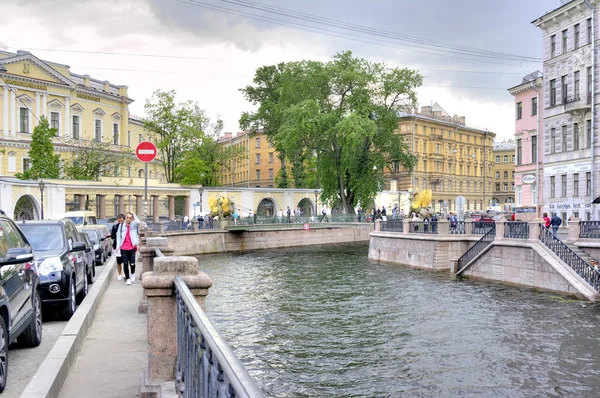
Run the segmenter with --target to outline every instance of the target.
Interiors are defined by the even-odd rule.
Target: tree
[[[45,116],[41,116],[38,124],[33,131],[29,153],[32,164],[29,170],[16,174],[17,178],[25,180],[36,180],[44,178],[59,178],[60,170],[60,156],[54,153],[52,139],[56,134],[56,129],[50,127],[48,120]]]
[[[156,140],[156,144],[165,172],[165,177],[169,183],[178,182],[184,177],[181,173],[186,153],[200,143],[206,142],[207,137],[204,131],[210,121],[205,115],[204,110],[200,109],[196,103],[189,101],[177,104],[175,102],[175,91],[163,92],[159,90],[154,92],[152,98],[146,102],[145,107],[147,117],[144,121],[145,128],[153,133]],[[190,162],[198,166],[196,159]]]
[[[125,168],[131,165],[134,162],[132,150],[114,151],[110,143],[105,142],[76,140],[68,140],[67,143],[72,145],[77,148],[73,156],[65,160],[63,166],[63,170],[66,177],[70,179],[81,180],[99,180],[101,176],[111,173],[116,176]]]
[[[422,78],[418,72],[407,69],[391,68],[384,64],[376,63],[353,57],[351,52],[338,53],[327,63],[312,61],[295,62],[279,65],[277,78],[268,89],[277,94],[277,104],[273,105],[269,96],[266,117],[276,114],[276,131],[271,133],[277,148],[281,148],[292,160],[292,168],[306,168],[312,161],[315,165],[315,174],[325,202],[339,204],[345,213],[353,213],[356,205],[370,203],[383,185],[383,170],[395,163],[408,170],[412,170],[415,160],[400,134],[396,134],[399,112],[416,105],[416,89],[422,82]],[[293,176],[299,182],[306,181],[306,172],[294,171]]]

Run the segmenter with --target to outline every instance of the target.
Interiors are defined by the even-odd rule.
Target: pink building
[[[543,119],[541,104],[543,100],[542,87],[542,74],[539,70],[524,77],[519,85],[513,87],[508,90],[515,98],[515,140],[516,144],[515,155],[515,199],[516,207],[535,207],[538,217],[541,208],[543,189],[538,189],[538,182],[541,186],[543,179],[543,144],[542,129],[538,129]]]

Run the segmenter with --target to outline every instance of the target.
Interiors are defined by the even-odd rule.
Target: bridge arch
[[[280,207],[278,203],[275,198],[269,197],[265,197],[260,201],[256,210],[256,215],[267,216],[276,216],[278,211]]]
[[[298,202],[297,206],[301,211],[301,215],[310,217],[316,214],[315,201],[309,198],[310,197],[307,197],[303,198]]]
[[[15,204],[13,215],[13,220],[37,220],[41,218],[40,216],[41,212],[40,204],[37,199],[33,195],[26,194],[19,197]]]

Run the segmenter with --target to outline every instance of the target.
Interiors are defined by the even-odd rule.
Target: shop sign
[[[39,90],[47,91],[47,85],[43,84],[36,83],[30,82],[25,82],[11,79],[7,78],[8,79],[4,79],[5,83],[9,85],[13,85],[30,88],[34,89]]]
[[[576,173],[587,172],[591,171],[591,164],[588,162],[581,163],[576,163],[564,165],[548,167],[544,167],[544,174],[550,176],[565,174],[571,174]]]
[[[525,175],[524,177],[523,175],[522,182],[525,184],[531,184],[535,182],[536,180],[536,176],[534,175]]]
[[[99,97],[92,96],[87,94],[81,93],[78,92],[77,95],[78,98],[80,98],[92,101],[99,102],[101,101]]]

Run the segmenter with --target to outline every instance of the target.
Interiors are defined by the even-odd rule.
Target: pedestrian
[[[139,220],[135,214],[129,211],[125,216],[125,222],[121,223],[117,232],[117,247],[121,254],[123,261],[123,265],[126,283],[128,285],[135,281],[135,262],[136,252],[139,245]]]
[[[186,214],[183,219],[183,228],[185,231],[188,227],[189,222],[189,218]]]
[[[283,210],[284,209],[280,208],[278,214],[278,222],[281,223],[282,223],[283,217]]]
[[[455,214],[451,212],[449,216],[450,225],[451,231],[456,231],[457,223],[457,218]]]
[[[437,233],[437,229],[438,217],[437,213],[434,213],[431,220],[432,224],[432,233],[435,234]]]
[[[423,221],[423,225],[424,233],[428,233],[428,228],[430,221],[428,217],[426,216]]]
[[[120,252],[117,248],[117,233],[120,226],[123,222],[125,218],[124,214],[119,214],[117,218],[117,222],[112,226],[111,231],[112,247],[114,256],[115,256],[117,264],[118,280],[122,280],[123,278],[122,266],[123,260]]]
[[[544,212],[543,214],[544,226],[548,229],[550,226],[551,221],[549,217],[548,216],[547,212]]]
[[[198,227],[199,229],[203,229],[204,225],[204,217],[202,215],[198,215],[197,219],[199,224]]]
[[[387,221],[387,217],[386,210],[385,206],[382,206],[381,211],[381,218],[383,221]]]
[[[357,220],[360,224],[362,216],[362,211],[361,207],[358,207],[357,214]]]
[[[416,213],[414,213],[412,219],[413,226],[414,230],[414,232],[418,232],[419,222],[419,215]]]
[[[287,207],[287,212],[286,210],[287,216],[287,222],[290,223],[291,223],[291,211],[288,205]]]
[[[551,224],[553,234],[556,235],[558,230],[558,229],[562,223],[562,221],[560,217],[559,218],[556,214],[551,217],[550,226]]]

